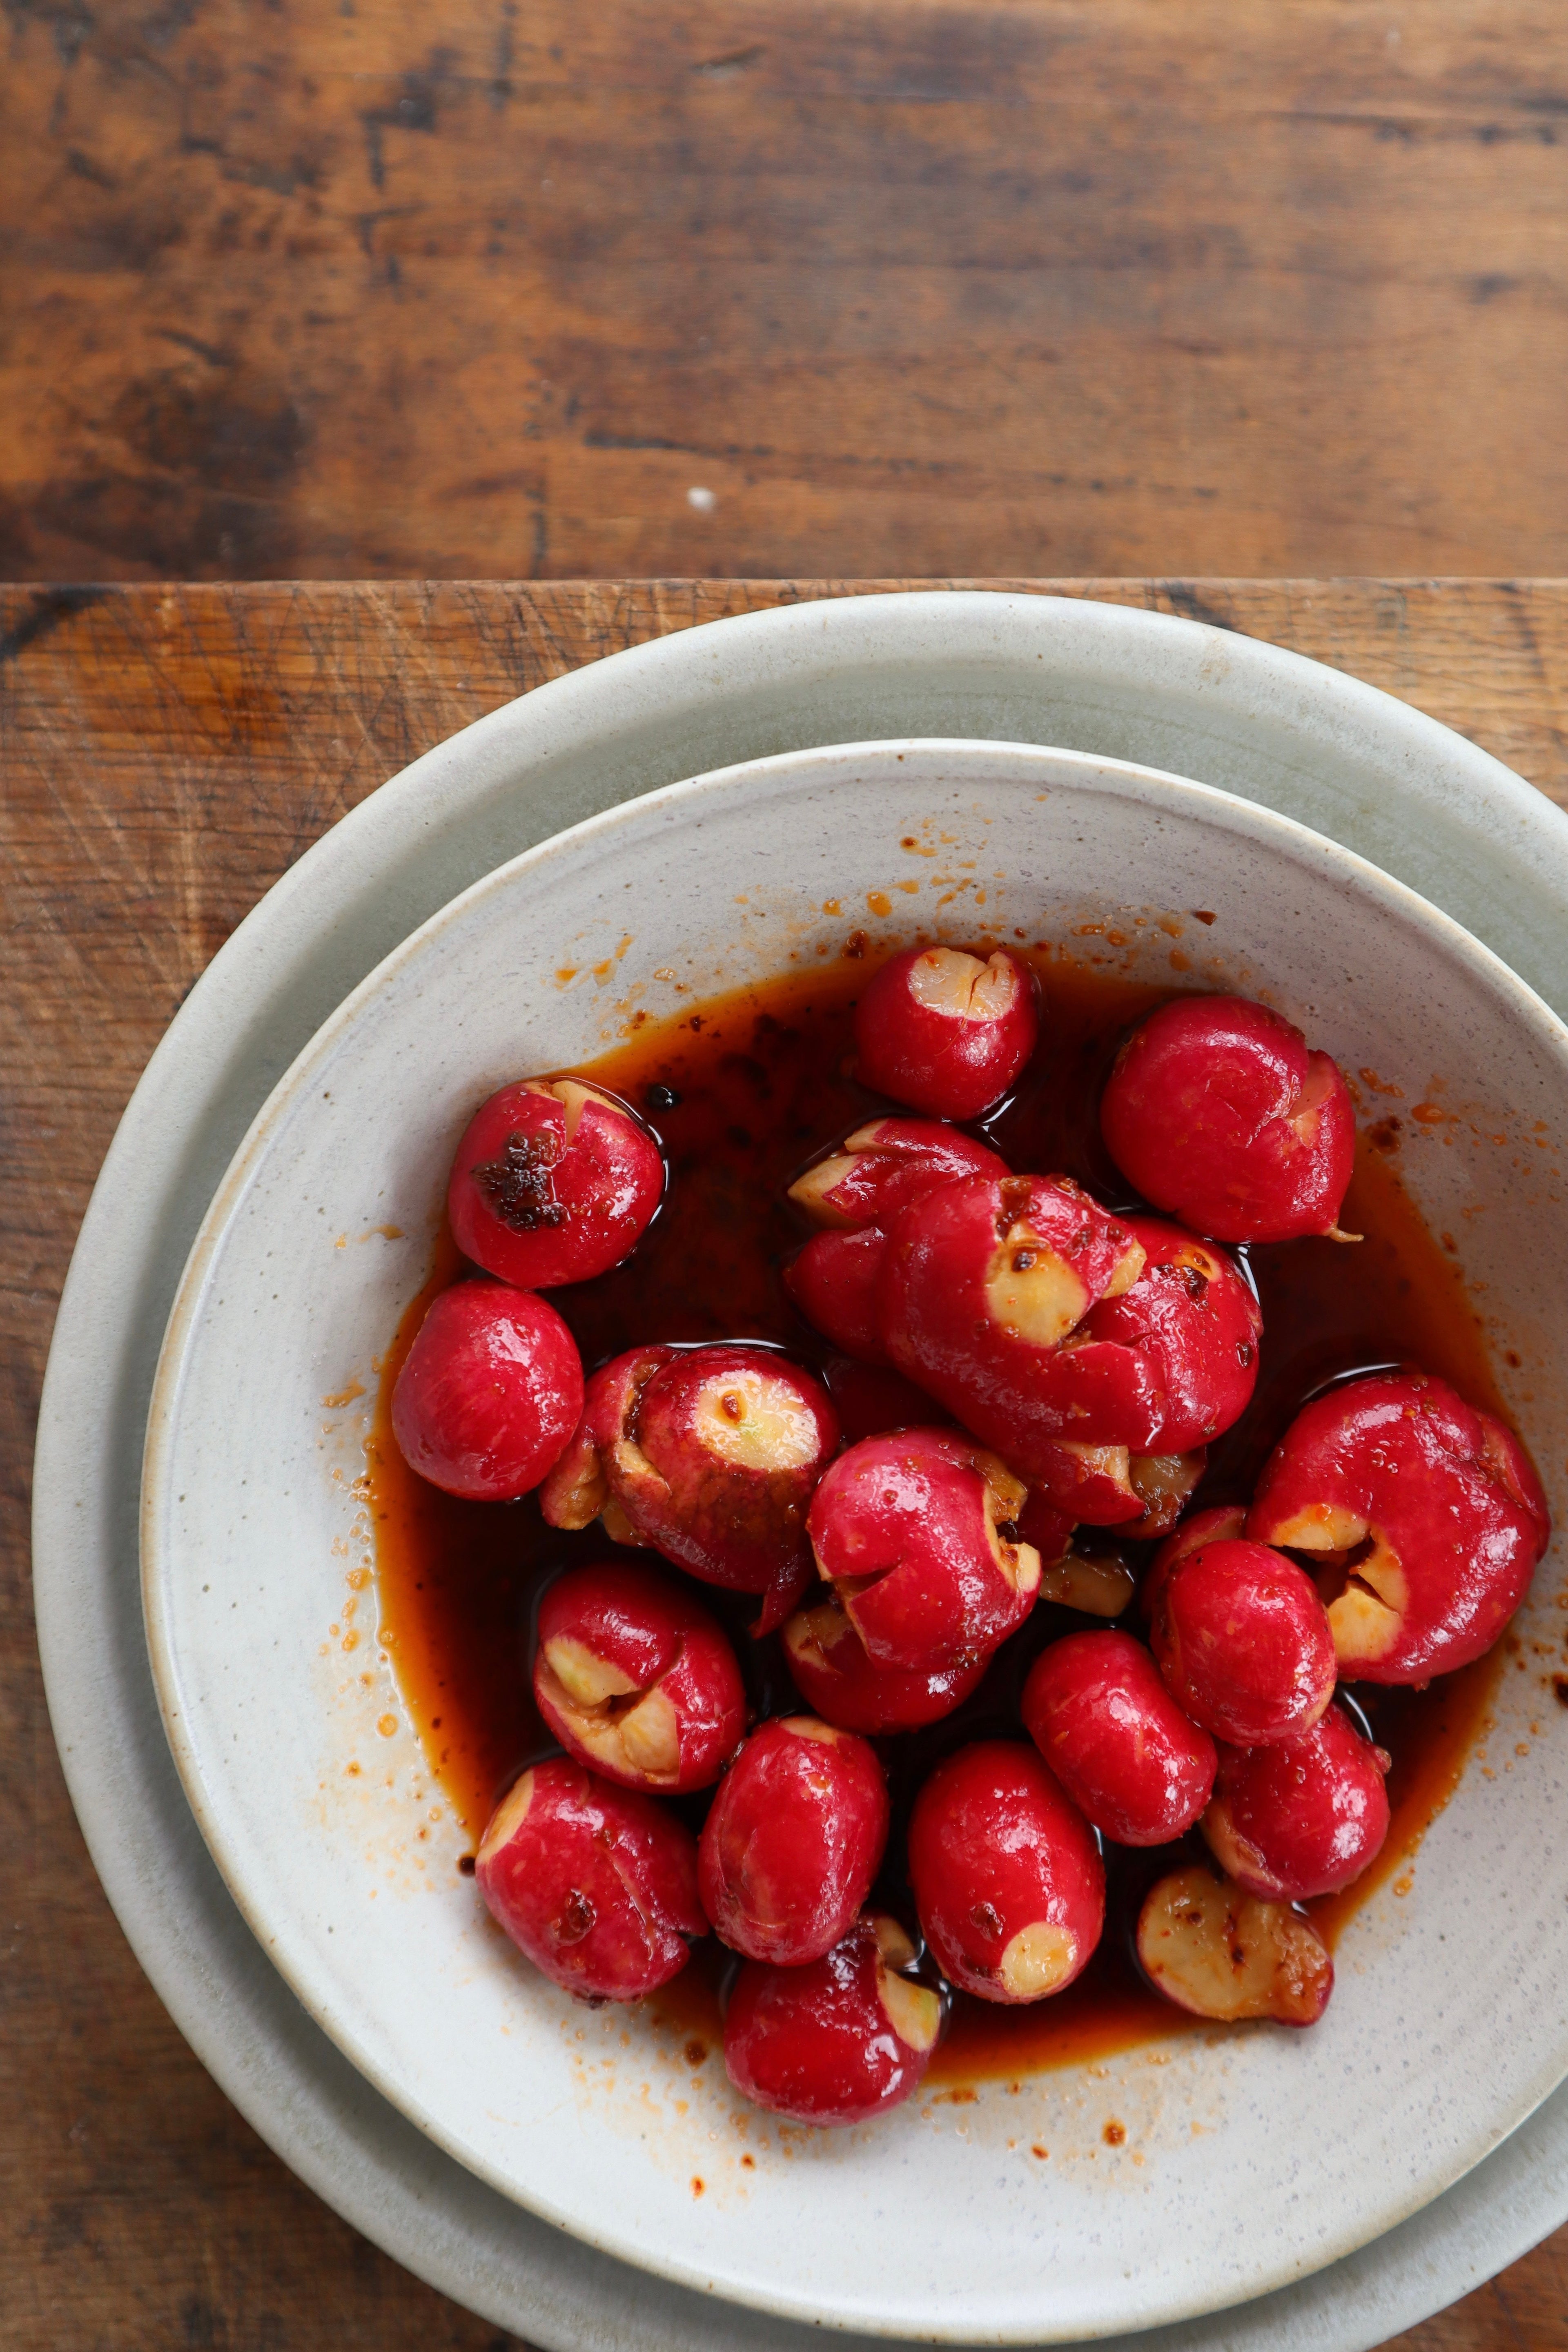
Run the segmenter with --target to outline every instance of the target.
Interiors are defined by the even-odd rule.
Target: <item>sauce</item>
[[[784,1196],[804,1162],[886,1105],[850,1077],[852,1004],[868,972],[853,940],[837,964],[718,998],[638,1035],[582,1073],[636,1106],[662,1140],[671,1174],[665,1203],[629,1261],[594,1281],[551,1291],[589,1368],[637,1342],[762,1339],[816,1369],[831,1351],[789,1305],[778,1269],[809,1230]],[[390,1399],[398,1370],[432,1297],[466,1269],[444,1228],[428,1282],[406,1311],[384,1363],[367,1458],[381,1633],[428,1763],[476,1845],[493,1805],[525,1762],[552,1746],[529,1696],[532,1612],[544,1581],[561,1567],[617,1556],[598,1527],[573,1535],[546,1528],[532,1497],[512,1505],[468,1504],[433,1488],[406,1468],[391,1435]],[[1265,1457],[1307,1396],[1356,1370],[1415,1361],[1487,1411],[1500,1412],[1483,1338],[1457,1265],[1428,1234],[1389,1160],[1386,1134],[1363,1137],[1342,1224],[1365,1237],[1354,1247],[1316,1239],[1249,1252],[1265,1318],[1258,1390],[1244,1423],[1215,1446],[1193,1507],[1246,1497]],[[1090,1967],[1062,1996],[1007,2011],[959,1995],[931,2075],[952,2084],[1106,2054],[1206,2022],[1187,2017],[1149,1990],[1131,1960],[1131,1932],[1143,1893],[1185,1850],[1138,1854],[1110,1848],[1107,1930]],[[1070,1175],[1115,1209],[1140,1206],[1103,1150],[1096,1118],[1100,1090],[1125,1028],[1171,992],[1075,966],[1058,952],[1041,963],[1046,1046],[1005,1108],[975,1129],[1016,1168]],[[1311,1907],[1330,1941],[1371,1891],[1408,1857],[1457,1785],[1496,1681],[1501,1648],[1423,1692],[1357,1690],[1376,1738],[1392,1754],[1390,1836],[1376,1864],[1351,1888]],[[908,1910],[898,1868],[909,1802],[935,1760],[971,1738],[1019,1734],[1016,1695],[1038,1649],[1063,1633],[1100,1622],[1041,1603],[963,1707],[925,1733],[882,1744],[895,1807],[883,1898]],[[733,1636],[759,1716],[799,1708],[778,1643],[745,1640],[756,1600],[704,1588],[703,1600]],[[677,2031],[719,2037],[718,1986],[731,1958],[710,1938],[655,2004]],[[679,1804],[696,1828],[708,1792]]]

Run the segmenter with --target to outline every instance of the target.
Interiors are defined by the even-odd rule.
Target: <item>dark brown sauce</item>
[[[787,1302],[778,1267],[805,1234],[784,1192],[805,1160],[885,1105],[849,1077],[852,1003],[869,972],[852,947],[842,961],[698,1005],[670,1024],[650,1024],[585,1073],[639,1108],[664,1142],[671,1175],[665,1204],[630,1261],[594,1282],[552,1292],[590,1367],[638,1341],[752,1338],[782,1343],[800,1360],[820,1366],[828,1350]],[[569,1536],[545,1528],[532,1498],[510,1506],[468,1504],[444,1495],[407,1470],[390,1434],[390,1397],[399,1367],[431,1297],[466,1269],[444,1229],[428,1283],[408,1307],[383,1364],[368,1463],[381,1634],[429,1765],[475,1843],[498,1796],[549,1740],[529,1697],[531,1614],[542,1585],[559,1568],[615,1554],[599,1529]],[[1372,1366],[1416,1361],[1489,1411],[1500,1410],[1483,1335],[1457,1265],[1428,1234],[1384,1152],[1363,1136],[1342,1222],[1362,1243],[1303,1242],[1249,1253],[1266,1320],[1258,1391],[1244,1423],[1215,1448],[1194,1505],[1244,1498],[1261,1462],[1303,1400],[1328,1381]],[[1108,1930],[1090,1967],[1066,1993],[1030,2008],[1001,2010],[960,1995],[932,2074],[950,2084],[1098,2057],[1195,2025],[1149,1990],[1131,1959],[1131,1930],[1143,1890],[1184,1849],[1136,1855],[1110,1848]],[[1076,965],[1058,950],[1039,962],[1046,1003],[1043,1048],[1016,1096],[979,1129],[1016,1168],[1070,1174],[1114,1207],[1136,1205],[1100,1143],[1095,1106],[1125,1027],[1170,992]],[[1378,1863],[1352,1888],[1313,1908],[1330,1940],[1371,1891],[1408,1859],[1457,1785],[1496,1682],[1501,1652],[1421,1693],[1358,1690],[1377,1738],[1391,1753],[1392,1832]],[[934,1759],[972,1738],[1017,1733],[1016,1692],[1043,1644],[1092,1621],[1042,1604],[961,1711],[920,1737],[883,1744],[896,1809],[884,1898],[909,1914],[898,1865],[907,1805]],[[744,1638],[754,1601],[711,1591],[704,1596],[736,1638],[759,1716],[799,1706],[776,1644]],[[718,1990],[728,1958],[711,1938],[656,2004],[679,2032],[719,2036]],[[682,1803],[694,1828],[706,1810],[706,1795]]]

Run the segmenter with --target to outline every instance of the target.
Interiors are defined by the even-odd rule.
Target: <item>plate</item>
[[[1207,929],[1185,920],[1194,972],[1277,1003],[1342,1063],[1428,1118],[1409,1122],[1401,1171],[1433,1230],[1464,1234],[1466,1271],[1509,1363],[1504,1393],[1552,1487],[1563,1403],[1561,1330],[1568,1322],[1568,1210],[1555,1175],[1568,1093],[1568,1030],[1487,950],[1403,885],[1291,820],[1204,785],[1070,751],[913,740],[788,753],[673,786],[587,821],[500,868],[435,916],[350,996],[270,1097],[220,1186],[176,1299],[153,1392],[143,1482],[142,1585],[154,1678],[187,1796],[233,1895],[310,2012],[396,2106],[494,2187],[606,2252],[681,2283],[819,2326],[1004,2343],[1065,2341],[1171,2323],[1263,2294],[1381,2235],[1476,2163],[1568,2074],[1568,1727],[1531,1672],[1501,1679],[1491,1740],[1508,1771],[1469,1774],[1426,1838],[1412,1888],[1374,1894],[1340,1942],[1341,1995],[1316,2031],[1171,2037],[1121,2057],[914,2103],[874,2125],[828,2134],[784,2129],[736,2100],[717,2063],[692,2069],[679,2032],[609,2007],[589,2013],[516,1959],[456,1866],[468,1843],[399,1714],[392,1629],[376,1640],[356,1579],[369,1538],[357,1473],[377,1363],[428,1267],[453,1150],[477,1102],[520,1073],[579,1066],[641,1020],[836,954],[850,923],[893,942],[917,927],[959,942],[983,927],[1111,957],[1130,979],[1166,980],[1177,911],[1205,906]],[[1555,1638],[1550,1554],[1517,1630]]]
[[[1120,608],[978,594],[865,599],[749,617],[641,648],[530,696],[417,762],[302,860],[216,959],[152,1063],[105,1167],[63,1303],[41,1425],[37,1529],[39,1619],[52,1709],[79,1811],[121,1922],[176,2017],[231,2095],[303,2176],[377,2241],[460,2299],[548,2345],[618,2343],[630,2306],[643,2344],[729,2341],[722,2308],[616,2271],[486,2192],[384,2107],[299,2011],[226,1901],[180,1797],[153,1706],[132,1587],[136,1478],[155,1342],[193,1233],[236,1143],[277,1075],[355,981],[424,916],[479,873],[575,815],[717,759],[899,723],[958,733],[1043,737],[1169,759],[1284,807],[1374,853],[1479,929],[1561,1007],[1568,999],[1561,925],[1563,818],[1498,764],[1405,706],[1275,648]],[[1226,2344],[1367,2345],[1450,2299],[1522,2251],[1568,2210],[1568,2119],[1558,2098],[1467,2184],[1364,2255],[1224,2323]],[[795,2343],[797,2330],[758,2320],[752,2341]],[[1176,2331],[1173,2344],[1219,2340],[1203,2327]]]

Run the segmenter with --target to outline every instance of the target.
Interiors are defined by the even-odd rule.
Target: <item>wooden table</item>
[[[46,1719],[30,1620],[25,1523],[30,1434],[49,1329],[76,1228],[117,1117],[156,1040],[196,975],[256,898],[325,828],[415,754],[506,698],[581,663],[665,631],[801,596],[904,583],[754,582],[0,590],[0,766],[6,985],[0,994],[7,1189],[0,1304],[3,1335],[0,1623],[0,2344],[8,2352],[135,2352],[169,2344],[233,2352],[504,2347],[506,2338],[402,2273],[295,2182],[229,2106],[184,2046],[140,1973],[100,1895],[69,1811]],[[1475,738],[1568,806],[1568,583],[1122,581],[1021,583],[1192,614],[1292,646],[1405,696]],[[1458,2307],[1399,2339],[1403,2352],[1568,2352],[1568,2230]]]
[[[0,89],[0,576],[37,580],[982,571],[1289,573],[1568,572],[1568,9],[1552,0],[11,0]]]

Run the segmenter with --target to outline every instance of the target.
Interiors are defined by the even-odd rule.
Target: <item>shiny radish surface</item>
[[[1268,1243],[1334,1233],[1354,1164],[1354,1110],[1342,1075],[1326,1054],[1310,1051],[1300,1030],[1270,1009],[1240,997],[1183,998],[1159,1008],[1135,1029],[1120,1054],[1101,1099],[1103,1138],[1121,1171],[1151,1202],[1218,1240]]]
[[[911,949],[889,960],[873,977],[855,1012],[855,1037],[861,1083],[918,1111],[952,1119],[973,1119],[1001,1099],[1026,1066],[1038,1034],[1036,982],[1026,961],[1002,949],[983,957],[946,947]]]

